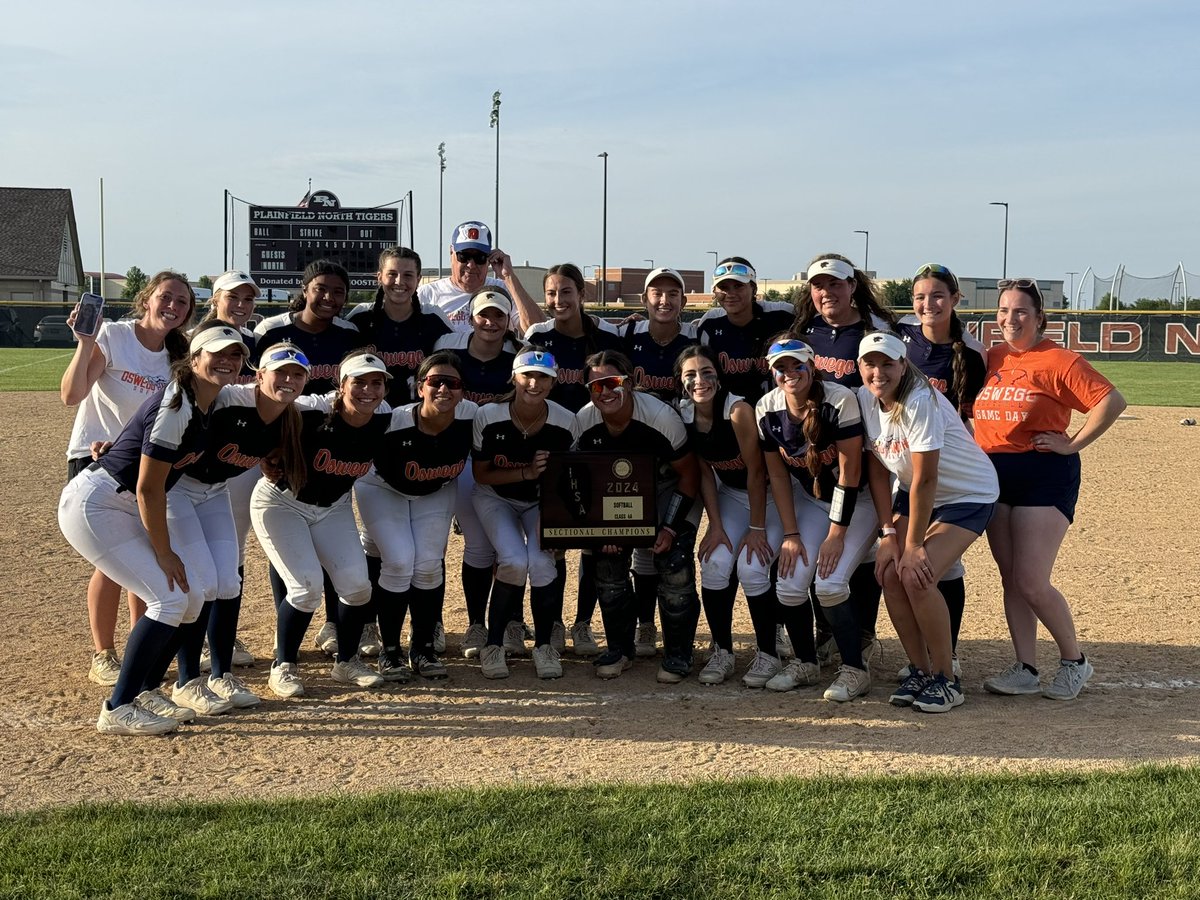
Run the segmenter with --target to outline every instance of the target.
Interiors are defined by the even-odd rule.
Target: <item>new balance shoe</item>
[[[533,661],[537,677],[541,679],[557,679],[562,677],[563,671],[559,651],[551,644],[546,644],[533,648]]]
[[[298,674],[297,665],[293,663],[283,662],[277,662],[272,665],[269,677],[268,686],[276,696],[287,699],[304,695],[305,691],[303,683]]]
[[[826,700],[837,702],[846,702],[869,693],[871,685],[870,675],[868,671],[851,667],[846,665],[841,665],[834,681],[825,691],[823,695]]]
[[[794,648],[785,626],[779,623],[776,627],[776,649],[781,660],[787,660],[795,658]]]
[[[500,679],[507,678],[510,673],[505,658],[505,647],[489,644],[483,647],[479,656],[482,674],[487,679]]]
[[[1041,691],[1041,686],[1038,676],[1027,669],[1021,662],[1016,661],[1000,673],[986,678],[983,682],[984,689],[994,694],[1009,695],[1035,694]]]
[[[375,622],[370,622],[364,626],[359,642],[358,655],[363,658],[376,657],[383,648],[378,627]]]
[[[208,682],[209,689],[219,697],[230,702],[234,709],[245,709],[255,707],[261,703],[261,698],[247,687],[243,681],[232,673],[227,673],[220,677],[210,676]]]
[[[635,655],[640,658],[653,657],[657,651],[658,632],[656,626],[653,622],[646,622],[637,624],[635,640]]]
[[[525,638],[525,625],[518,621],[510,621],[506,626],[503,638],[503,644],[502,649],[512,656],[522,656],[526,653]]]
[[[328,656],[336,658],[338,650],[337,629],[335,623],[326,621],[324,625],[320,628],[315,637],[314,642],[317,647]]]
[[[577,656],[589,657],[598,655],[601,651],[590,622],[577,621],[571,626],[570,631],[573,653]]]
[[[330,671],[330,676],[333,680],[343,684],[352,685],[363,688],[374,688],[385,684],[384,680],[377,672],[373,670],[356,655],[345,661],[335,661]]]
[[[597,677],[604,679],[612,679],[618,677],[625,671],[631,668],[633,664],[632,660],[627,657],[619,651],[613,650],[607,650],[593,662]]]
[[[398,652],[389,651],[385,648],[380,654],[377,660],[377,670],[381,678],[389,682],[406,683],[412,679],[412,670],[406,661],[402,649]]]
[[[446,650],[446,634],[443,621],[436,621],[434,627],[432,645],[433,651],[437,654],[444,654]]]
[[[170,718],[182,723],[194,721],[196,717],[195,711],[189,708],[180,706],[170,700],[163,695],[160,689],[144,691],[138,695],[134,702],[139,707],[164,718]]]
[[[798,659],[794,659],[784,667],[782,671],[767,681],[764,687],[769,690],[781,692],[787,692],[802,686],[811,686],[817,684],[820,676],[820,665],[813,662],[804,662]]]
[[[1042,689],[1042,694],[1046,699],[1061,700],[1071,700],[1075,699],[1094,672],[1092,664],[1086,658],[1079,662],[1062,660],[1059,668],[1053,679]]]
[[[233,707],[232,703],[213,692],[208,685],[208,676],[199,676],[181,685],[176,684],[172,689],[171,699],[176,705],[186,707],[193,710],[200,715],[220,715],[229,712]]]
[[[158,735],[170,733],[178,728],[179,722],[174,719],[158,715],[140,706],[134,701],[112,709],[106,699],[103,704],[97,723],[97,729],[100,733],[123,735]]]
[[[732,653],[718,646],[715,646],[706,664],[698,675],[698,679],[700,683],[712,685],[724,683],[726,679],[733,675],[735,670],[735,660]]]
[[[448,671],[446,665],[435,655],[431,653],[419,653],[410,657],[410,661],[413,672],[428,680],[444,680],[448,678]]]
[[[566,649],[566,629],[563,622],[556,620],[552,625],[550,639],[550,645],[554,650],[560,654]]]
[[[919,669],[910,664],[911,672],[890,695],[889,702],[893,705],[899,707],[911,706],[927,687],[932,679]]]
[[[781,660],[758,650],[747,672],[743,675],[742,682],[747,687],[756,689],[765,687],[768,682],[782,671],[783,667]]]
[[[473,659],[479,657],[481,649],[487,644],[487,629],[481,624],[476,623],[469,625],[464,635],[461,645],[462,656],[466,659]]]
[[[116,684],[120,673],[121,663],[115,650],[109,649],[93,652],[87,680],[97,684],[110,687]]]
[[[913,708],[930,713],[943,713],[963,704],[965,698],[958,681],[949,681],[944,674],[939,674],[931,678],[919,696],[914,699],[912,703]]]

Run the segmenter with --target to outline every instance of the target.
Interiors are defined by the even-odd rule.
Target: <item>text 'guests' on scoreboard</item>
[[[299,289],[303,271],[308,264],[319,259],[330,259],[343,265],[351,275],[352,288],[358,290],[375,289],[379,255],[382,250],[398,245],[398,210],[393,208],[364,209],[319,207],[272,207],[250,206],[249,211],[250,263],[251,275],[262,288]],[[325,191],[311,198],[319,202],[322,194],[331,197]]]

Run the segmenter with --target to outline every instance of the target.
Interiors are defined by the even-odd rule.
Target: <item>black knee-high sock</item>
[[[213,676],[219,677],[233,670],[232,660],[242,598],[240,594],[232,598],[219,598],[213,602],[207,630]]]
[[[170,642],[171,635],[177,631],[176,627],[153,620],[148,615],[142,615],[132,629],[124,650],[121,670],[109,702],[112,708],[127,704],[145,689],[147,674]]]
[[[653,624],[655,620],[655,612],[657,607],[659,578],[657,574],[647,575],[639,574],[635,572],[633,576],[634,591],[637,598],[637,620],[639,624]]]
[[[781,610],[781,623],[785,626],[796,658],[802,662],[817,663],[813,609],[811,602],[806,602],[798,606],[784,606],[776,600],[777,609]]]
[[[464,562],[461,569],[461,577],[468,618],[468,624],[484,624],[488,601],[492,588],[493,576],[492,567],[477,567],[471,566]]]
[[[555,622],[561,619],[561,604],[562,594],[554,581],[553,583],[540,587],[531,587],[531,609],[534,623],[535,639],[535,646],[539,647],[550,643],[551,633]]]
[[[596,556],[591,553],[582,553],[580,557],[577,587],[577,608],[575,622],[586,622],[590,623],[594,615],[598,599],[596,584]],[[564,580],[565,578],[565,560],[564,562]]]
[[[963,576],[938,582],[938,588],[944,597],[949,612],[952,646],[956,649],[963,616],[965,608],[965,582]]]
[[[204,641],[213,605],[212,601],[203,604],[199,617],[194,622],[181,625],[179,630],[181,637],[180,646],[176,655],[178,670],[178,684],[181,686],[194,679],[201,676],[200,661]]]
[[[278,662],[298,663],[299,647],[315,613],[299,611],[290,604],[285,602],[279,607],[277,621]]]
[[[409,607],[409,591],[393,592],[376,585],[371,593],[379,624],[381,641],[386,650],[397,653],[401,645],[401,636],[404,619]]]
[[[326,621],[336,624],[342,607],[336,590],[328,573],[323,570],[324,601]]]
[[[357,655],[364,627],[371,614],[366,605],[354,606],[346,604],[341,604],[337,614],[336,624],[338,640],[338,648],[337,659],[341,662],[347,661]]]
[[[493,583],[491,602],[488,612],[488,645],[503,645],[504,632],[508,624],[513,618],[513,611],[520,606],[525,586],[510,584],[497,580]]]
[[[154,659],[146,672],[144,682],[138,691],[158,688],[162,685],[171,662],[175,657],[182,643],[183,638],[182,625],[175,628],[160,649],[158,657]]]
[[[281,576],[273,564],[269,564],[268,574],[274,606],[277,614],[282,604],[286,603],[286,598],[287,590]]]
[[[861,637],[862,632],[855,614],[853,601],[849,599],[834,606],[824,606],[824,611],[831,627],[843,664],[858,669],[865,669],[862,657]]]
[[[815,624],[815,628],[823,643],[832,634],[832,628],[825,614],[825,609],[819,604],[814,586],[810,585],[808,594],[809,600],[808,606]],[[794,644],[795,638],[789,634]]]
[[[856,568],[849,581],[850,594],[856,619],[863,637],[875,635],[882,589],[874,577],[874,562],[864,562]]]
[[[410,656],[426,655],[435,656],[432,646],[434,627],[436,620],[436,602],[437,588],[418,588],[414,586],[408,592],[409,605],[412,627],[412,637],[410,649]]]
[[[736,582],[719,589],[701,588],[702,602],[706,620],[714,643],[719,647],[726,650],[732,650],[732,623],[737,587]]]
[[[431,589],[433,592],[432,599],[435,622],[443,622],[446,589],[444,577],[444,564],[443,567],[443,581],[435,588]]]
[[[782,620],[778,602],[773,592],[768,592],[747,598],[748,608],[754,630],[758,650],[773,656],[778,656],[776,641],[776,624]]]
[[[524,586],[519,595],[513,603],[510,612],[510,621],[514,621],[523,623],[526,621],[524,613],[525,609],[525,598],[527,594]]]

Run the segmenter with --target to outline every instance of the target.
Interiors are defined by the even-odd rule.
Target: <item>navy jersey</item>
[[[974,399],[982,388],[986,377],[986,360],[982,346],[978,340],[968,332],[963,333],[965,372],[965,388],[961,395],[953,388],[953,370],[954,352],[952,344],[935,344],[924,336],[918,318],[911,315],[903,318],[897,326],[897,332],[906,344],[908,357],[926,376],[934,387],[944,394],[965,417],[969,418]]]
[[[438,339],[452,332],[454,328],[443,312],[438,308],[423,309],[414,295],[412,316],[401,322],[392,321],[382,309],[375,315],[373,302],[357,305],[346,318],[358,328],[364,346],[371,346],[376,354],[381,357],[392,378],[386,400],[394,407],[416,401],[415,376],[424,358],[432,352]]]
[[[206,484],[220,484],[258,466],[262,459],[280,446],[284,415],[277,416],[270,424],[261,421],[256,404],[257,391],[255,384],[241,384],[223,388],[221,396],[224,403],[210,414],[208,452],[187,467],[185,475]]]
[[[525,333],[525,339],[529,344],[546,349],[554,356],[558,369],[557,380],[549,396],[551,400],[575,413],[591,400],[585,384],[584,362],[589,355],[605,350],[622,350],[621,337],[615,326],[602,319],[595,319],[597,326],[590,341],[587,337],[574,338],[563,334],[555,329],[553,319],[533,325]]]
[[[143,455],[172,465],[165,482],[167,491],[176,483],[188,467],[203,456],[209,445],[209,426],[212,416],[219,410],[224,392],[218,396],[207,413],[200,413],[173,380],[167,386],[148,398],[125,426],[110,448],[99,459],[99,465],[112,475],[124,490],[135,491]],[[170,405],[176,397],[182,397],[178,409],[171,409]]]
[[[382,448],[375,458],[375,471],[392,489],[409,496],[424,496],[435,492],[460,475],[465,467],[472,447],[474,418],[478,410],[475,403],[464,400],[456,406],[452,423],[439,434],[433,435],[422,431],[418,425],[417,410],[420,404],[415,402],[393,411],[390,424],[384,438]]]
[[[678,397],[679,387],[674,375],[674,363],[685,348],[697,342],[695,326],[691,323],[680,323],[680,333],[667,344],[659,344],[650,334],[648,321],[631,322],[621,329],[623,353],[633,362],[635,369],[635,380],[638,387],[669,403]]]
[[[831,326],[821,315],[815,315],[802,330],[799,338],[812,347],[815,354],[814,367],[821,372],[826,383],[833,382],[852,389],[863,385],[857,364],[859,343],[868,330],[892,330],[885,320],[873,316],[870,324],[863,320],[844,326]]]
[[[738,326],[730,322],[724,309],[719,306],[709,310],[695,323],[700,342],[712,348],[717,354],[721,384],[731,392],[743,397],[752,404],[773,387],[765,359],[765,352],[772,339],[792,328],[795,318],[795,308],[791,303],[780,301],[754,301],[752,318],[746,325]]]
[[[513,362],[520,348],[512,339],[506,339],[498,356],[490,360],[481,360],[471,354],[471,343],[474,336],[471,332],[454,332],[439,339],[434,350],[451,350],[459,357],[464,385],[464,398],[480,405],[493,402],[513,389],[511,383]]]
[[[672,407],[645,392],[633,392],[634,407],[631,420],[620,434],[613,436],[594,405],[590,403],[577,414],[579,438],[576,448],[582,451],[619,452],[632,454],[649,453],[655,457],[662,476],[673,474],[670,464],[685,457],[689,452],[686,430],[678,414]]]
[[[391,423],[393,409],[384,401],[366,424],[356,427],[349,424],[339,415],[330,415],[335,394],[301,397],[295,401],[302,420],[302,453],[307,471],[305,486],[295,495],[299,501],[318,506],[330,506],[349,492],[355,480],[368,472],[383,443],[384,435]],[[288,489],[287,481],[281,480],[275,485],[281,489]]]
[[[836,442],[862,436],[864,432],[860,410],[855,392],[831,382],[824,382],[824,398],[818,412],[820,423],[818,442],[821,464],[815,476],[806,465],[808,445],[800,423],[793,422],[787,413],[786,398],[781,389],[774,389],[757,403],[755,413],[760,443],[764,453],[779,453],[790,474],[807,493],[826,502],[830,501],[833,489],[839,482],[840,468]],[[864,469],[860,483],[866,483]]]
[[[293,323],[294,313],[286,312],[261,321],[255,330],[257,340],[255,361],[256,365],[264,352],[274,344],[285,341],[293,343],[304,352],[311,364],[311,370],[304,394],[314,395],[323,394],[336,389],[338,385],[338,366],[347,353],[362,345],[362,336],[354,325],[340,318],[335,318],[327,329],[319,334],[309,333]]]
[[[748,483],[747,469],[731,418],[734,405],[744,399],[723,390],[714,397],[714,418],[709,431],[701,431],[696,427],[694,402],[686,398],[680,402],[680,416],[687,431],[690,449],[712,468],[717,478],[730,487],[746,491]]]
[[[511,419],[511,403],[493,403],[479,408],[473,423],[473,459],[488,462],[496,469],[520,469],[531,463],[538,450],[557,452],[569,450],[575,442],[577,435],[575,418],[573,414],[553,401],[547,401],[548,409],[545,422],[537,432],[525,436]],[[536,502],[539,497],[539,480],[532,480],[490,486],[500,497],[521,502]]]

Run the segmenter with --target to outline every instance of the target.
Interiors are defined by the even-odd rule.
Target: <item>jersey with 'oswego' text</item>
[[[295,401],[303,422],[301,442],[306,471],[306,484],[295,496],[301,502],[318,506],[329,506],[350,492],[355,480],[368,472],[383,442],[383,437],[391,422],[392,410],[386,402],[381,403],[367,423],[356,427],[346,422],[339,413],[331,416],[335,394],[301,397]],[[286,482],[281,480],[276,486],[281,489],[288,489]]]
[[[258,339],[255,349],[255,365],[272,345],[285,341],[294,344],[302,350],[312,366],[304,393],[310,395],[324,394],[338,387],[338,367],[346,354],[362,345],[362,336],[354,325],[341,318],[335,318],[323,332],[316,334],[306,331],[294,323],[294,313],[286,312],[260,321],[255,330]]]
[[[504,341],[500,352],[494,359],[482,360],[473,355],[471,349],[476,337],[471,333],[454,332],[439,339],[435,346],[435,351],[448,350],[458,355],[464,386],[464,398],[480,405],[493,402],[510,391],[513,362],[519,350],[518,344],[509,338]]]
[[[793,478],[810,495],[827,503],[831,500],[833,488],[839,483],[840,469],[837,442],[863,436],[863,426],[858,401],[854,391],[832,382],[823,382],[824,398],[818,408],[819,428],[817,446],[820,456],[820,468],[815,474],[809,470],[806,460],[809,443],[804,434],[801,423],[793,422],[787,411],[786,395],[777,387],[761,399],[756,406],[755,413],[761,447],[765,453],[778,453]],[[865,482],[865,472],[858,486]]]
[[[695,323],[700,342],[710,347],[717,355],[721,384],[732,393],[745,398],[751,405],[773,386],[765,358],[766,350],[772,340],[792,327],[795,319],[795,307],[790,303],[779,301],[752,301],[752,318],[744,325],[736,325],[730,321],[725,310],[719,306],[709,310]]]
[[[453,421],[439,434],[430,434],[419,428],[417,411],[421,403],[413,403],[393,411],[391,422],[383,440],[383,446],[375,458],[375,473],[395,490],[407,496],[422,496],[434,493],[460,475],[467,464],[472,446],[474,417],[478,411],[477,405],[464,399],[455,407]]]
[[[198,481],[207,484],[220,484],[258,466],[263,458],[279,447],[285,412],[268,424],[261,420],[256,405],[256,385],[248,383],[229,386],[222,389],[223,405],[211,411],[209,429],[209,450],[199,459],[189,465],[185,474]]]

